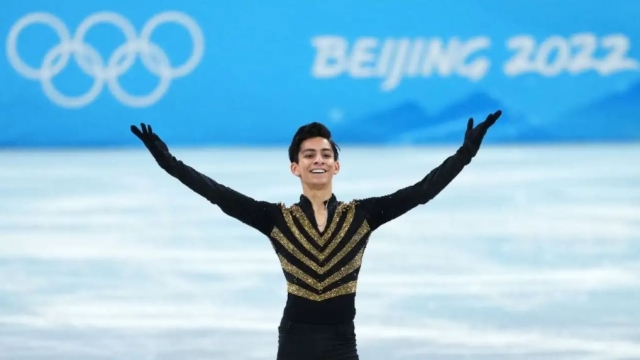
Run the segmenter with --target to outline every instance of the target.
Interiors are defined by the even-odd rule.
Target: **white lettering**
[[[578,33],[566,38],[559,36],[552,36],[546,39],[539,44],[532,36],[526,35],[512,37],[507,42],[507,48],[514,51],[513,56],[504,64],[503,71],[508,76],[517,76],[529,73],[535,73],[547,77],[560,75],[564,72],[573,75],[579,74],[589,71],[595,71],[604,76],[623,71],[640,69],[639,61],[629,57],[630,42],[628,38],[621,34],[617,34],[606,36],[600,39],[593,33]],[[598,58],[594,55],[598,49],[598,45],[608,53],[603,58]]]
[[[506,62],[503,68],[504,73],[509,76],[514,76],[528,72],[534,71],[535,67],[531,59],[535,45],[535,41],[532,36],[524,35],[514,37],[508,40],[506,45],[508,49],[516,51],[515,52],[514,56]]]
[[[392,90],[397,87],[400,81],[405,70],[406,56],[410,46],[410,40],[406,39],[402,39],[397,42],[395,57],[393,64],[391,68],[383,82],[381,88],[386,91]]]
[[[554,76],[559,74],[566,68],[568,63],[570,60],[571,50],[569,44],[561,37],[557,36],[553,36],[549,38],[539,46],[538,51],[534,59],[535,67],[543,76]],[[557,51],[557,56],[554,61],[550,60],[552,51]]]
[[[398,87],[404,78],[412,78],[437,76],[444,77],[457,76],[476,81],[484,77],[490,66],[489,58],[479,57],[469,62],[469,58],[490,47],[490,40],[484,36],[463,40],[456,38],[447,39],[435,38],[428,39],[420,38],[379,39],[371,37],[358,38],[350,45],[346,38],[335,36],[320,36],[312,39],[312,45],[317,49],[312,68],[312,75],[317,78],[333,78],[344,74],[357,79],[367,79],[376,78],[381,80],[380,88],[384,91],[390,91]]]
[[[454,38],[449,44],[444,44],[443,39],[434,39],[429,42],[425,56],[422,63],[422,70],[421,68],[422,75],[427,77],[433,75],[434,69],[437,69],[437,74],[443,77],[447,77],[451,74],[456,61],[456,53],[458,49],[458,40]]]
[[[476,37],[466,42],[460,51],[460,57],[458,65],[458,71],[460,75],[474,81],[478,81],[486,75],[490,66],[490,61],[486,56],[476,58],[473,62],[467,63],[467,59],[472,55],[477,53],[481,50],[489,49],[491,42],[488,37]]]
[[[313,39],[312,42],[313,46],[317,49],[316,56],[313,64],[312,71],[313,76],[319,78],[326,78],[335,77],[339,75],[344,71],[346,63],[347,47],[348,46],[347,42],[344,38],[336,36],[321,36]]]
[[[376,68],[376,77],[384,77],[387,72],[387,68],[392,57],[395,44],[395,42],[393,39],[389,39],[384,42],[384,44]]]
[[[607,75],[626,70],[638,70],[640,67],[639,61],[628,57],[628,52],[630,48],[630,43],[629,38],[621,34],[612,34],[601,39],[601,46],[609,51],[607,55],[599,62],[594,66],[599,73],[603,75]]]
[[[349,69],[350,75],[356,78],[365,78],[372,77],[376,68],[368,66],[373,64],[375,57],[374,49],[378,46],[378,40],[374,38],[362,38],[357,40],[354,46],[353,54],[349,63]]]
[[[406,68],[406,75],[410,77],[414,77],[418,75],[420,70],[420,63],[422,54],[426,46],[427,42],[425,39],[417,39],[413,42],[413,46],[411,48],[409,58],[409,62]]]
[[[393,38],[383,39],[372,37],[357,38],[351,43],[344,37],[333,35],[324,35],[311,39],[316,51],[311,71],[313,77],[320,79],[334,78],[343,75],[356,79],[379,79],[381,91],[393,91],[406,79],[456,76],[472,81],[479,81],[485,77],[491,66],[490,59],[481,54],[492,46],[491,39],[482,35],[467,39],[453,38]],[[576,75],[591,71],[606,76],[624,71],[640,71],[640,62],[628,56],[631,46],[629,38],[622,34],[612,34],[600,38],[593,33],[583,32],[566,37],[555,35],[547,38],[540,42],[532,36],[525,34],[512,37],[506,40],[506,48],[512,51],[512,55],[503,65],[504,75],[511,77],[533,74],[549,77],[565,74]],[[597,56],[598,52],[605,55]]]
[[[597,47],[597,38],[593,34],[587,33],[580,33],[572,36],[569,40],[570,47],[576,51],[572,61],[568,62],[566,70],[571,74],[578,74],[589,70],[592,66],[592,60]]]

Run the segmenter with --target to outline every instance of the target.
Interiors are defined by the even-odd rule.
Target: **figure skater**
[[[457,151],[418,182],[386,195],[348,201],[338,200],[333,191],[332,178],[340,172],[339,149],[327,127],[317,122],[301,126],[294,135],[288,150],[291,173],[300,179],[302,191],[298,202],[290,206],[255,199],[217,182],[174,157],[167,146],[149,125],[131,126],[131,130],[144,144],[160,167],[195,192],[217,206],[226,214],[257,230],[268,238],[278,256],[287,286],[287,299],[278,329],[279,336],[277,360],[358,360],[354,320],[356,315],[355,298],[359,273],[366,247],[371,233],[384,224],[433,199],[468,165],[477,153],[487,131],[502,114],[497,110],[474,128],[472,117],[468,122],[463,141]]]

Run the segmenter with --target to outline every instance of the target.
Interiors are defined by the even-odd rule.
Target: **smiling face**
[[[335,159],[335,155],[330,142],[326,139],[321,137],[313,137],[302,142],[298,156],[298,162],[291,163],[291,170],[294,175],[300,178],[304,186],[312,189],[323,188],[331,184],[334,175],[338,174],[340,166],[338,161]]]

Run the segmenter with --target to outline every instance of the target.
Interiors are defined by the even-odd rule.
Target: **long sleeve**
[[[206,199],[213,204],[218,206],[224,213],[256,229],[267,236],[273,228],[274,211],[276,211],[276,204],[256,200],[237,191],[221,184],[201,173],[169,154],[165,154],[162,160],[158,163],[166,172],[177,179],[189,188]]]
[[[374,197],[363,199],[358,201],[359,207],[363,210],[366,215],[367,221],[372,231],[384,224],[404,214],[419,205],[425,204],[431,200],[436,196],[462,171],[465,166],[471,162],[472,154],[467,147],[461,146],[455,154],[449,157],[440,165],[432,170],[420,181],[410,186],[406,187],[384,196]]]

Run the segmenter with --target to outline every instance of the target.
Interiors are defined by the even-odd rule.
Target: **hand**
[[[159,164],[162,164],[164,160],[166,160],[170,154],[167,146],[152,129],[150,125],[148,125],[141,123],[142,130],[139,129],[134,125],[131,126],[131,130],[144,144]]]
[[[464,139],[464,147],[470,151],[472,157],[476,155],[487,131],[496,121],[502,114],[501,110],[500,110],[488,115],[486,119],[482,122],[478,124],[474,129],[473,124],[473,118],[470,118],[468,121]]]

